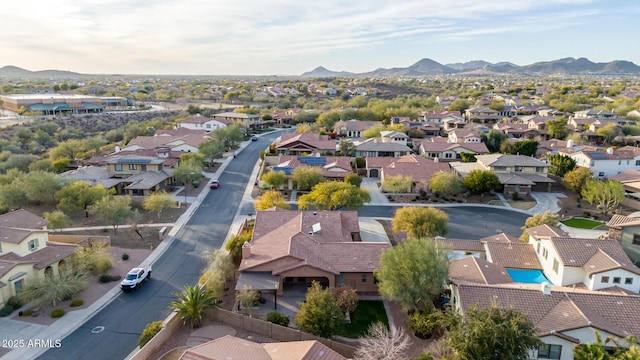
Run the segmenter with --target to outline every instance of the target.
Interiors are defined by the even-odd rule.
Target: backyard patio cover
[[[268,272],[240,272],[236,285],[235,290],[238,291],[248,288],[258,291],[274,291],[274,309],[277,309],[277,291],[279,288],[280,280],[279,276],[275,276]]]

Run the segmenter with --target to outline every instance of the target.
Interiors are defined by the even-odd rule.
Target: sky
[[[481,60],[494,63],[504,61],[523,65],[569,57],[585,57],[594,62],[625,60],[640,64],[640,48],[636,39],[640,34],[640,3],[636,0],[370,0],[360,1],[314,0],[100,0],[17,0],[4,7],[0,23],[0,66],[11,65],[34,71],[51,69],[72,71],[87,74],[226,75],[299,75],[320,65],[332,71],[366,72],[381,68],[406,67],[426,57],[443,64]]]

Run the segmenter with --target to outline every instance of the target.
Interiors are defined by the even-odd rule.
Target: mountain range
[[[640,67],[630,61],[617,60],[606,63],[595,63],[585,58],[575,58],[570,57],[551,61],[537,62],[529,65],[521,66],[508,62],[491,63],[483,60],[476,60],[463,63],[441,64],[431,59],[425,58],[408,67],[380,68],[369,72],[357,73],[329,70],[324,67],[320,66],[311,71],[303,73],[300,77],[316,78],[329,77],[414,77],[448,75],[455,74],[473,76],[511,75],[524,76],[559,76],[592,75],[640,75]],[[0,77],[9,78],[50,78],[54,79],[79,78],[95,75],[77,73],[72,71],[52,70],[32,71],[9,65],[0,68]]]
[[[546,62],[538,62],[524,66],[520,66],[507,62],[492,63],[482,60],[478,60],[462,63],[456,63],[443,65],[431,59],[425,58],[408,67],[387,69],[381,68],[368,72],[362,73],[334,72],[321,66],[311,71],[303,73],[300,77],[340,77],[351,76],[356,77],[360,76],[367,77],[412,77],[456,74],[465,75],[509,75],[532,76],[560,76],[583,75],[640,75],[640,67],[629,61],[618,60],[606,63],[595,63],[585,58],[574,59],[570,57]]]

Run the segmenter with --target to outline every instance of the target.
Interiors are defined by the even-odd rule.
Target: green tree
[[[551,166],[549,170],[550,173],[559,177],[564,177],[569,171],[573,170],[576,166],[576,161],[569,156],[561,154],[554,154],[549,157],[549,162]]]
[[[59,210],[56,210],[52,212],[43,212],[43,216],[49,223],[48,228],[55,229],[64,228],[73,225],[73,221],[63,211]]]
[[[346,139],[341,139],[338,144],[338,147],[340,152],[342,156],[348,156],[352,157],[355,156],[356,152],[356,148],[355,144],[351,141]]]
[[[432,177],[429,181],[429,189],[435,193],[458,194],[462,192],[462,183],[457,174],[450,172],[441,172],[432,176]]]
[[[199,145],[198,146],[198,152],[204,156],[205,160],[210,167],[214,160],[221,157],[225,150],[224,144],[219,141],[215,139],[212,139]]]
[[[21,181],[17,180],[8,184],[0,185],[0,208],[15,209],[22,208],[27,201],[27,195]]]
[[[563,178],[563,182],[566,187],[571,190],[580,194],[583,187],[587,182],[593,179],[592,173],[589,168],[583,167],[577,167],[572,170],[566,173]]]
[[[602,181],[598,180],[591,180],[584,185],[581,191],[581,197],[591,204],[596,205],[602,213],[607,214],[618,206],[624,197],[624,189],[621,183],[617,181],[611,180]]]
[[[596,339],[596,343],[590,343],[577,345],[573,350],[573,355],[575,360],[627,360],[640,359],[640,349],[636,338],[632,336],[625,338],[624,342],[629,345],[628,347],[620,345],[618,341],[612,337],[607,337],[603,342],[601,335],[598,331],[595,331]]]
[[[298,304],[300,310],[295,316],[294,321],[297,326],[306,331],[312,334],[326,338],[336,334],[342,327],[344,320],[344,314],[336,299],[332,294],[329,289],[323,289],[318,281],[313,281],[311,286],[308,290],[306,296],[305,301]]]
[[[55,195],[63,186],[62,180],[53,173],[42,171],[29,172],[24,177],[24,181],[21,182],[24,188],[27,199],[31,202],[39,204],[55,204]]]
[[[217,249],[205,254],[205,258],[207,262],[207,267],[200,279],[199,284],[211,289],[213,295],[218,298],[222,298],[224,294],[226,280],[234,277],[235,265],[230,254],[225,251],[220,249]]]
[[[270,208],[275,207],[286,209],[290,208],[288,206],[286,197],[279,191],[275,190],[270,190],[265,192],[261,195],[257,197],[253,207],[257,210],[255,211],[265,210]]]
[[[459,111],[463,114],[464,114],[466,110],[470,108],[470,106],[469,102],[463,99],[456,99],[449,105],[448,110],[451,111]]]
[[[20,299],[24,302],[35,302],[39,304],[49,304],[55,307],[59,302],[70,298],[87,287],[86,275],[81,273],[66,273],[64,272],[57,276],[46,277],[42,280],[38,280],[24,290],[20,295]]]
[[[31,164],[39,160],[39,156],[28,154],[10,154],[7,158],[0,166],[0,172],[4,174],[7,170],[15,168],[25,172],[29,171]]]
[[[375,276],[378,281],[378,288],[381,295],[390,300],[398,300],[406,311],[413,310],[421,311],[433,308],[433,299],[439,296],[448,279],[448,262],[447,255],[449,251],[442,243],[431,239],[418,239],[410,238],[396,246],[386,250],[382,255],[379,268],[375,272]]]
[[[225,245],[225,249],[229,252],[235,264],[239,264],[242,258],[242,246],[246,243],[251,241],[252,236],[251,232],[246,231],[239,234],[232,236],[229,240]]]
[[[350,286],[344,284],[335,287],[332,289],[332,293],[335,298],[337,302],[339,307],[346,313],[352,314],[357,308],[358,302],[358,297],[357,290]]]
[[[183,183],[185,187],[184,191],[185,197],[185,204],[187,201],[186,195],[187,191],[187,187],[202,180],[203,176],[203,163],[195,159],[188,159],[185,161],[181,161],[174,169],[173,173],[173,177]]]
[[[520,140],[513,144],[513,153],[522,155],[527,156],[534,156],[537,151],[539,143],[534,140],[526,139],[528,140]]]
[[[217,140],[222,143],[225,148],[232,147],[237,143],[243,140],[244,136],[244,132],[240,125],[236,124],[232,124],[225,127],[219,128],[215,130],[211,133],[212,138]]]
[[[89,207],[101,199],[109,195],[109,190],[105,189],[103,185],[99,183],[94,185],[87,181],[76,181],[65,186],[55,194],[55,198],[58,202],[58,208],[69,210],[84,210],[86,218],[89,216]]]
[[[383,124],[371,127],[363,132],[362,135],[363,138],[375,138],[379,137],[381,132],[385,129],[385,128]]]
[[[382,186],[385,191],[393,193],[410,192],[413,185],[413,181],[411,177],[405,177],[401,175],[396,176],[385,176],[385,177],[382,183]]]
[[[504,139],[500,145],[500,153],[505,154],[515,154],[515,148],[514,143],[509,140],[511,139]]]
[[[439,236],[443,236],[448,233],[448,229],[447,225],[449,217],[444,211],[431,207],[418,207],[412,206],[398,209],[395,213],[392,220],[392,225],[394,232],[407,231],[407,238],[422,238]]]
[[[159,219],[163,210],[171,207],[176,205],[176,200],[173,199],[172,195],[163,191],[153,193],[146,197],[142,203],[142,206],[145,210],[156,213],[158,218]]]
[[[557,214],[553,214],[550,210],[547,210],[543,213],[538,213],[526,219],[524,225],[521,229],[523,232],[519,239],[521,239],[528,242],[529,236],[525,229],[542,225],[546,225],[554,227],[558,227],[559,218]]]
[[[566,117],[561,117],[556,119],[546,121],[546,123],[548,134],[551,138],[560,139],[564,139],[571,132],[567,127],[567,121]]]
[[[262,179],[263,182],[273,189],[278,189],[287,182],[286,174],[282,171],[270,171],[263,174]]]
[[[358,175],[354,173],[350,173],[346,175],[344,179],[344,182],[348,183],[357,187],[360,187],[362,182],[362,178]]]
[[[500,188],[501,184],[498,177],[494,172],[486,170],[471,170],[463,180],[463,186],[473,194],[479,194],[488,192],[492,190],[496,190]]]
[[[163,321],[159,320],[161,321],[157,321],[147,324],[147,325],[144,329],[139,338],[139,347],[141,348],[149,342],[163,327]]]
[[[133,215],[133,211],[131,207],[131,196],[105,196],[89,208],[90,213],[95,214],[98,219],[105,222],[113,227],[115,234],[117,231],[119,223],[120,224]]]
[[[503,111],[506,104],[504,100],[493,99],[491,103],[490,103],[488,107],[493,110],[498,111]]]
[[[476,307],[472,307],[468,310],[466,321],[452,328],[447,334],[448,344],[456,350],[459,359],[472,360],[528,360],[530,351],[538,349],[542,342],[537,338],[535,325],[529,320],[527,316],[511,308],[501,308],[495,305],[481,310]]]
[[[304,167],[299,167],[294,170],[292,174],[292,180],[296,185],[298,190],[304,191],[308,191],[312,189],[316,184],[320,183],[325,180],[320,169],[314,167],[306,166]]]
[[[618,128],[616,124],[609,124],[596,130],[597,135],[598,135],[604,138],[604,142],[608,144],[612,143],[611,142],[611,138],[613,138],[618,132]]]
[[[171,302],[170,307],[185,324],[189,321],[191,328],[195,328],[199,327],[208,309],[216,307],[217,300],[211,293],[211,291],[198,285],[186,285],[183,292],[176,292],[173,294],[179,298]]]
[[[320,210],[335,210],[344,207],[353,209],[360,208],[367,202],[372,201],[368,190],[360,188],[346,182],[332,181],[327,181],[315,185],[310,193],[300,196],[298,202],[298,209],[310,209],[312,206]]]
[[[502,142],[509,136],[500,131],[495,129],[491,129],[488,133],[481,134],[481,139],[486,145],[489,151],[493,153],[499,152]]]

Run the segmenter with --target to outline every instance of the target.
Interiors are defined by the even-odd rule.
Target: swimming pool
[[[509,274],[513,281],[519,283],[540,284],[546,281],[549,285],[553,283],[547,279],[541,270],[514,269],[506,269],[507,273]]]

